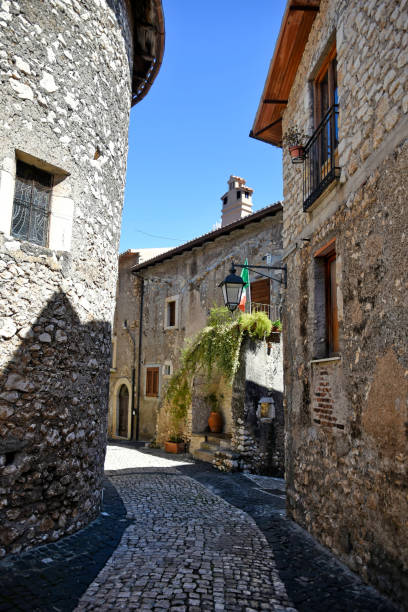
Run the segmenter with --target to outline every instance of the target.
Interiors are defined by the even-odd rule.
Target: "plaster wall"
[[[99,513],[105,448],[112,316],[114,305],[118,244],[126,165],[128,123],[131,97],[132,35],[126,0],[74,0],[38,2],[22,0],[0,3],[0,69],[2,84],[0,95],[0,203],[2,223],[0,237],[0,335],[2,339],[0,383],[0,556],[71,533],[92,520]],[[51,226],[48,247],[42,247],[10,236],[11,211],[17,157],[51,171],[57,178],[52,197]]]
[[[130,440],[132,427],[132,415],[133,417],[133,428],[135,432],[136,421],[132,413],[132,386],[133,368],[136,381],[137,371],[137,350],[139,321],[137,317],[140,297],[136,295],[135,286],[135,278],[131,272],[131,268],[139,262],[139,253],[125,254],[119,257],[118,272],[116,295],[121,297],[116,303],[113,327],[112,352],[112,358],[110,374],[108,432],[108,436],[112,438],[120,438],[118,427],[119,422],[118,413],[119,404],[118,399],[121,385],[125,384],[129,391],[129,420],[126,438]],[[134,394],[133,409],[137,398]]]
[[[285,332],[284,363],[287,416],[286,471],[289,514],[363,577],[400,602],[408,602],[408,545],[406,523],[408,507],[407,470],[407,355],[406,346],[408,277],[401,259],[408,233],[406,209],[407,193],[406,175],[408,166],[407,5],[396,0],[367,2],[323,0],[311,31],[283,119],[283,133],[294,122],[311,134],[313,130],[313,80],[332,42],[336,40],[338,64],[340,179],[317,200],[310,213],[303,213],[302,169],[291,164],[286,150],[283,155],[284,181],[284,245],[288,276],[283,323]],[[319,272],[315,252],[335,237],[340,350],[336,362],[315,362],[323,356],[325,313],[319,290]]]

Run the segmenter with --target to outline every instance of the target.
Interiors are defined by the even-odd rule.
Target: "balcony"
[[[280,319],[280,306],[277,304],[264,304],[253,302],[247,302],[246,307],[246,312],[265,312],[271,321],[275,321]]]
[[[305,157],[303,179],[303,210],[306,212],[313,203],[340,174],[340,169],[338,165],[338,154],[337,150],[338,142],[338,106],[336,103],[328,110],[315,131],[305,146]]]

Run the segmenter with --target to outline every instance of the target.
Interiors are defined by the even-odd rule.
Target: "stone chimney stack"
[[[221,227],[234,223],[242,218],[252,214],[252,199],[253,189],[247,187],[245,179],[231,175],[228,181],[229,190],[221,197],[223,203],[222,210],[222,220]]]

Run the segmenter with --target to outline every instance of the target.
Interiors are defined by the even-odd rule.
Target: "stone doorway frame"
[[[113,438],[129,440],[131,439],[131,418],[132,394],[132,390],[130,381],[126,378],[119,378],[115,383],[113,398],[113,411],[112,436]],[[119,419],[119,395],[122,385],[124,385],[127,387],[129,396],[128,399],[128,418],[127,429],[128,435],[125,437],[118,435]]]

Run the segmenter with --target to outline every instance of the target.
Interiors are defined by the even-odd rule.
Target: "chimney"
[[[251,214],[252,214],[252,199],[253,189],[247,187],[245,179],[231,175],[228,181],[229,190],[221,197],[222,203],[222,220],[221,227],[231,224]]]

